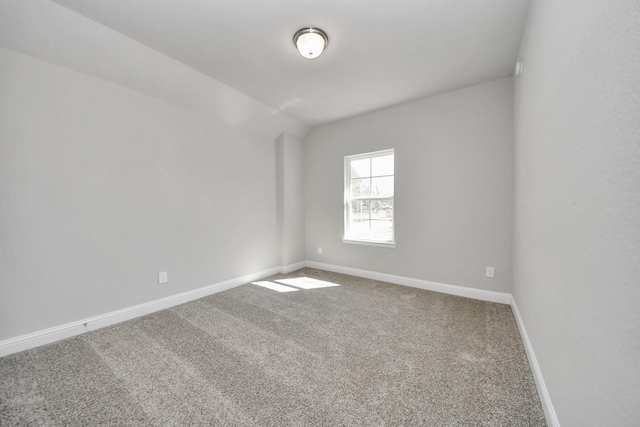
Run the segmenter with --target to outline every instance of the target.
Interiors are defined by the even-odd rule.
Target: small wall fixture
[[[523,67],[523,62],[522,58],[517,61],[514,72],[515,77],[520,77],[521,73],[522,75]]]
[[[314,59],[321,55],[328,43],[328,36],[322,29],[309,27],[307,28],[303,28],[299,30],[294,34],[293,41],[298,50],[302,56],[308,59]]]

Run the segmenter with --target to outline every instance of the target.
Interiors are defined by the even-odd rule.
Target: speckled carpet
[[[270,277],[258,285],[249,284],[107,328],[0,359],[0,425],[156,425],[305,426],[545,426],[544,416],[512,311],[506,306],[311,269],[303,269],[288,275]]]

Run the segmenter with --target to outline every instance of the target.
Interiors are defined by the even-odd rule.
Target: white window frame
[[[394,199],[395,189],[395,149],[384,150],[354,155],[345,156],[344,161],[344,229],[343,242],[345,243],[394,248],[396,247],[395,236],[395,203]],[[392,196],[385,195],[379,197],[375,196],[351,197],[351,162],[355,160],[368,159],[389,155],[394,155],[394,186]],[[391,226],[392,236],[390,241],[357,238],[349,235],[349,226],[352,213],[352,202],[360,200],[387,200],[391,198],[392,206],[394,211],[391,218]]]

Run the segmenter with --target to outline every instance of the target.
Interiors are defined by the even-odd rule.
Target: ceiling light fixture
[[[302,56],[308,59],[314,59],[321,55],[328,43],[328,36],[322,29],[309,27],[307,28],[303,28],[299,30],[294,34],[293,41]]]

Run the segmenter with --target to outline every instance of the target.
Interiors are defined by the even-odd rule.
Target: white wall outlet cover
[[[486,277],[494,277],[494,267],[486,267]]]
[[[523,63],[522,59],[519,59],[516,64],[515,67],[514,73],[516,77],[518,77],[522,74],[523,68]]]
[[[160,272],[158,275],[158,281],[160,284],[165,283],[168,281],[168,276],[167,272]]]
[[[323,252],[322,247],[318,247],[318,254],[322,254]]]

